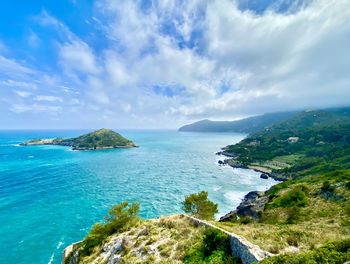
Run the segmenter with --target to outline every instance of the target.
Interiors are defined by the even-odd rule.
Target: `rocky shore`
[[[244,164],[239,161],[238,160],[238,156],[234,154],[223,151],[221,151],[216,153],[216,155],[228,157],[226,159],[218,161],[218,164],[223,166],[227,165],[233,167],[231,168],[235,168],[250,169],[255,171],[261,173],[261,178],[266,179],[269,177],[277,181],[284,181],[288,179],[286,176],[275,172],[269,169],[262,167],[252,165],[248,165]]]
[[[239,218],[245,217],[249,217],[255,220],[258,220],[262,211],[264,210],[265,205],[269,200],[269,196],[264,192],[256,191],[252,191],[246,194],[241,202],[235,210],[231,211],[224,216],[220,217],[219,222],[231,221],[235,221]],[[266,168],[255,166],[250,165],[246,165],[238,161],[238,156],[232,153],[225,152],[225,150],[216,153],[217,155],[227,157],[223,160],[219,160],[218,164],[222,166],[229,166],[233,168],[251,169],[257,172],[261,173],[260,178],[266,179],[271,178],[277,181],[283,181],[287,180],[287,177],[281,174],[272,171]]]
[[[237,217],[241,218],[242,217],[249,217],[255,220],[259,220],[260,214],[264,209],[265,205],[268,201],[269,199],[265,192],[253,191],[245,195],[244,198],[237,208],[223,216],[219,219],[219,222],[232,221],[238,220],[237,219]]]

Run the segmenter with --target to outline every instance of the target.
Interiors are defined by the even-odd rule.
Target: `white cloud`
[[[54,114],[54,115],[61,111],[62,111],[62,107],[58,106],[51,106],[40,104],[13,104],[10,109],[13,112],[19,114],[26,113],[24,112],[41,113]]]
[[[37,95],[34,99],[34,100],[39,101],[55,102],[63,102],[63,99],[61,97],[46,95]]]
[[[29,97],[32,93],[25,91],[16,90],[13,92],[16,92],[14,93],[20,97],[25,98]]]
[[[101,113],[111,125],[120,120],[125,126],[175,126],[187,120],[206,117],[221,119],[229,119],[266,112],[313,107],[335,106],[350,103],[350,77],[349,73],[350,57],[348,46],[350,39],[350,12],[348,0],[298,0],[282,13],[278,13],[282,2],[278,1],[265,12],[258,14],[248,10],[241,10],[238,3],[247,0],[177,1],[154,1],[146,7],[139,1],[124,1],[98,0],[94,7],[93,16],[88,21],[93,29],[89,34],[77,36],[65,24],[44,11],[37,19],[42,26],[49,27],[57,32],[56,45],[58,53],[58,62],[63,71],[52,74],[33,70],[24,62],[0,56],[0,69],[8,77],[0,79],[0,85],[15,87],[17,91],[28,90],[19,83],[31,83],[38,87],[32,98],[39,102],[60,103],[60,107],[81,115],[86,123],[98,121]],[[19,112],[28,111],[21,101],[13,108]],[[93,40],[96,30],[101,38],[96,46]],[[27,102],[31,109],[35,108],[33,102]],[[63,92],[58,98],[56,89]],[[20,100],[29,100],[19,94]],[[16,85],[7,80],[18,81]]]
[[[95,57],[90,47],[84,42],[75,40],[75,41],[65,44],[60,46],[59,53],[62,65],[68,72],[75,71],[91,74],[97,74],[99,71],[98,66],[97,68]]]

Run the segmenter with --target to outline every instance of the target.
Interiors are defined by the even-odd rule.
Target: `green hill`
[[[259,201],[264,201],[264,205],[260,207],[257,220],[249,217],[250,208],[246,208],[247,216],[240,216],[238,211],[231,212],[232,217],[219,225],[226,230],[240,234],[252,242],[273,253],[283,254],[266,260],[262,263],[342,263],[350,259],[350,220],[350,113],[349,108],[311,111],[305,111],[252,135],[235,145],[228,146],[222,151],[232,157],[228,163],[234,167],[248,167],[263,170],[270,170],[272,176],[277,175],[282,176],[287,180],[272,187],[256,200],[249,201],[251,206]],[[337,244],[329,244],[330,240]],[[236,218],[237,213],[240,219]]]
[[[65,139],[58,138],[54,139],[36,139],[25,142],[23,145],[56,145],[69,146],[76,150],[94,150],[101,149],[120,148],[124,148],[137,147],[132,141],[125,138],[118,133],[117,133],[112,130],[103,128],[87,134],[78,137]]]
[[[270,113],[262,115],[247,118],[235,121],[212,121],[207,119],[203,120],[187,125],[180,127],[178,131],[187,132],[227,132],[248,133],[252,133],[260,130],[271,125],[276,122],[284,120],[292,116],[298,112],[280,112],[278,113]]]
[[[292,117],[285,121],[277,123],[263,130],[256,133],[245,139],[238,144],[226,147],[224,153],[236,156],[236,161],[245,165],[257,165],[265,167],[269,167],[277,173],[281,173],[290,175],[299,174],[308,169],[323,171],[330,171],[338,169],[350,169],[350,113],[347,108],[342,110],[341,109],[329,111],[319,110],[302,112]],[[270,165],[280,163],[286,166],[279,166],[284,170],[279,170],[277,166]]]

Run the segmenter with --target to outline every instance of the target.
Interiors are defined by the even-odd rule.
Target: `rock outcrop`
[[[239,205],[236,209],[236,210],[230,212],[222,217],[218,220],[222,222],[227,221],[231,221],[238,217],[249,217],[255,220],[258,220],[260,214],[264,209],[265,204],[267,203],[269,199],[267,195],[263,192],[256,191],[252,191],[247,194]]]

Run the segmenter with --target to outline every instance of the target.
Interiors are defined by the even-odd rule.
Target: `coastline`
[[[251,191],[246,193],[237,207],[231,211],[220,217],[218,221],[223,222],[230,221],[242,217],[249,217],[255,220],[258,220],[260,215],[269,199],[265,191]],[[241,169],[252,170],[256,172],[261,173],[260,178],[266,179],[271,178],[276,181],[276,185],[277,184],[288,179],[284,176],[273,172],[270,169],[258,166],[250,165],[245,165],[237,161],[237,155],[230,153],[228,153],[223,150],[216,153],[216,155],[226,157],[226,159],[218,161],[219,166],[229,166],[233,168],[237,168]]]
[[[252,165],[246,165],[241,163],[237,161],[237,156],[234,154],[228,153],[224,151],[220,151],[216,153],[216,155],[221,156],[227,157],[228,158],[223,160],[219,160],[219,165],[223,166],[227,166],[227,165],[233,168],[239,168],[244,169],[253,170],[273,179],[277,181],[285,181],[289,179],[285,176],[272,171],[271,169],[260,166]],[[263,176],[261,176],[261,178],[266,178]]]

